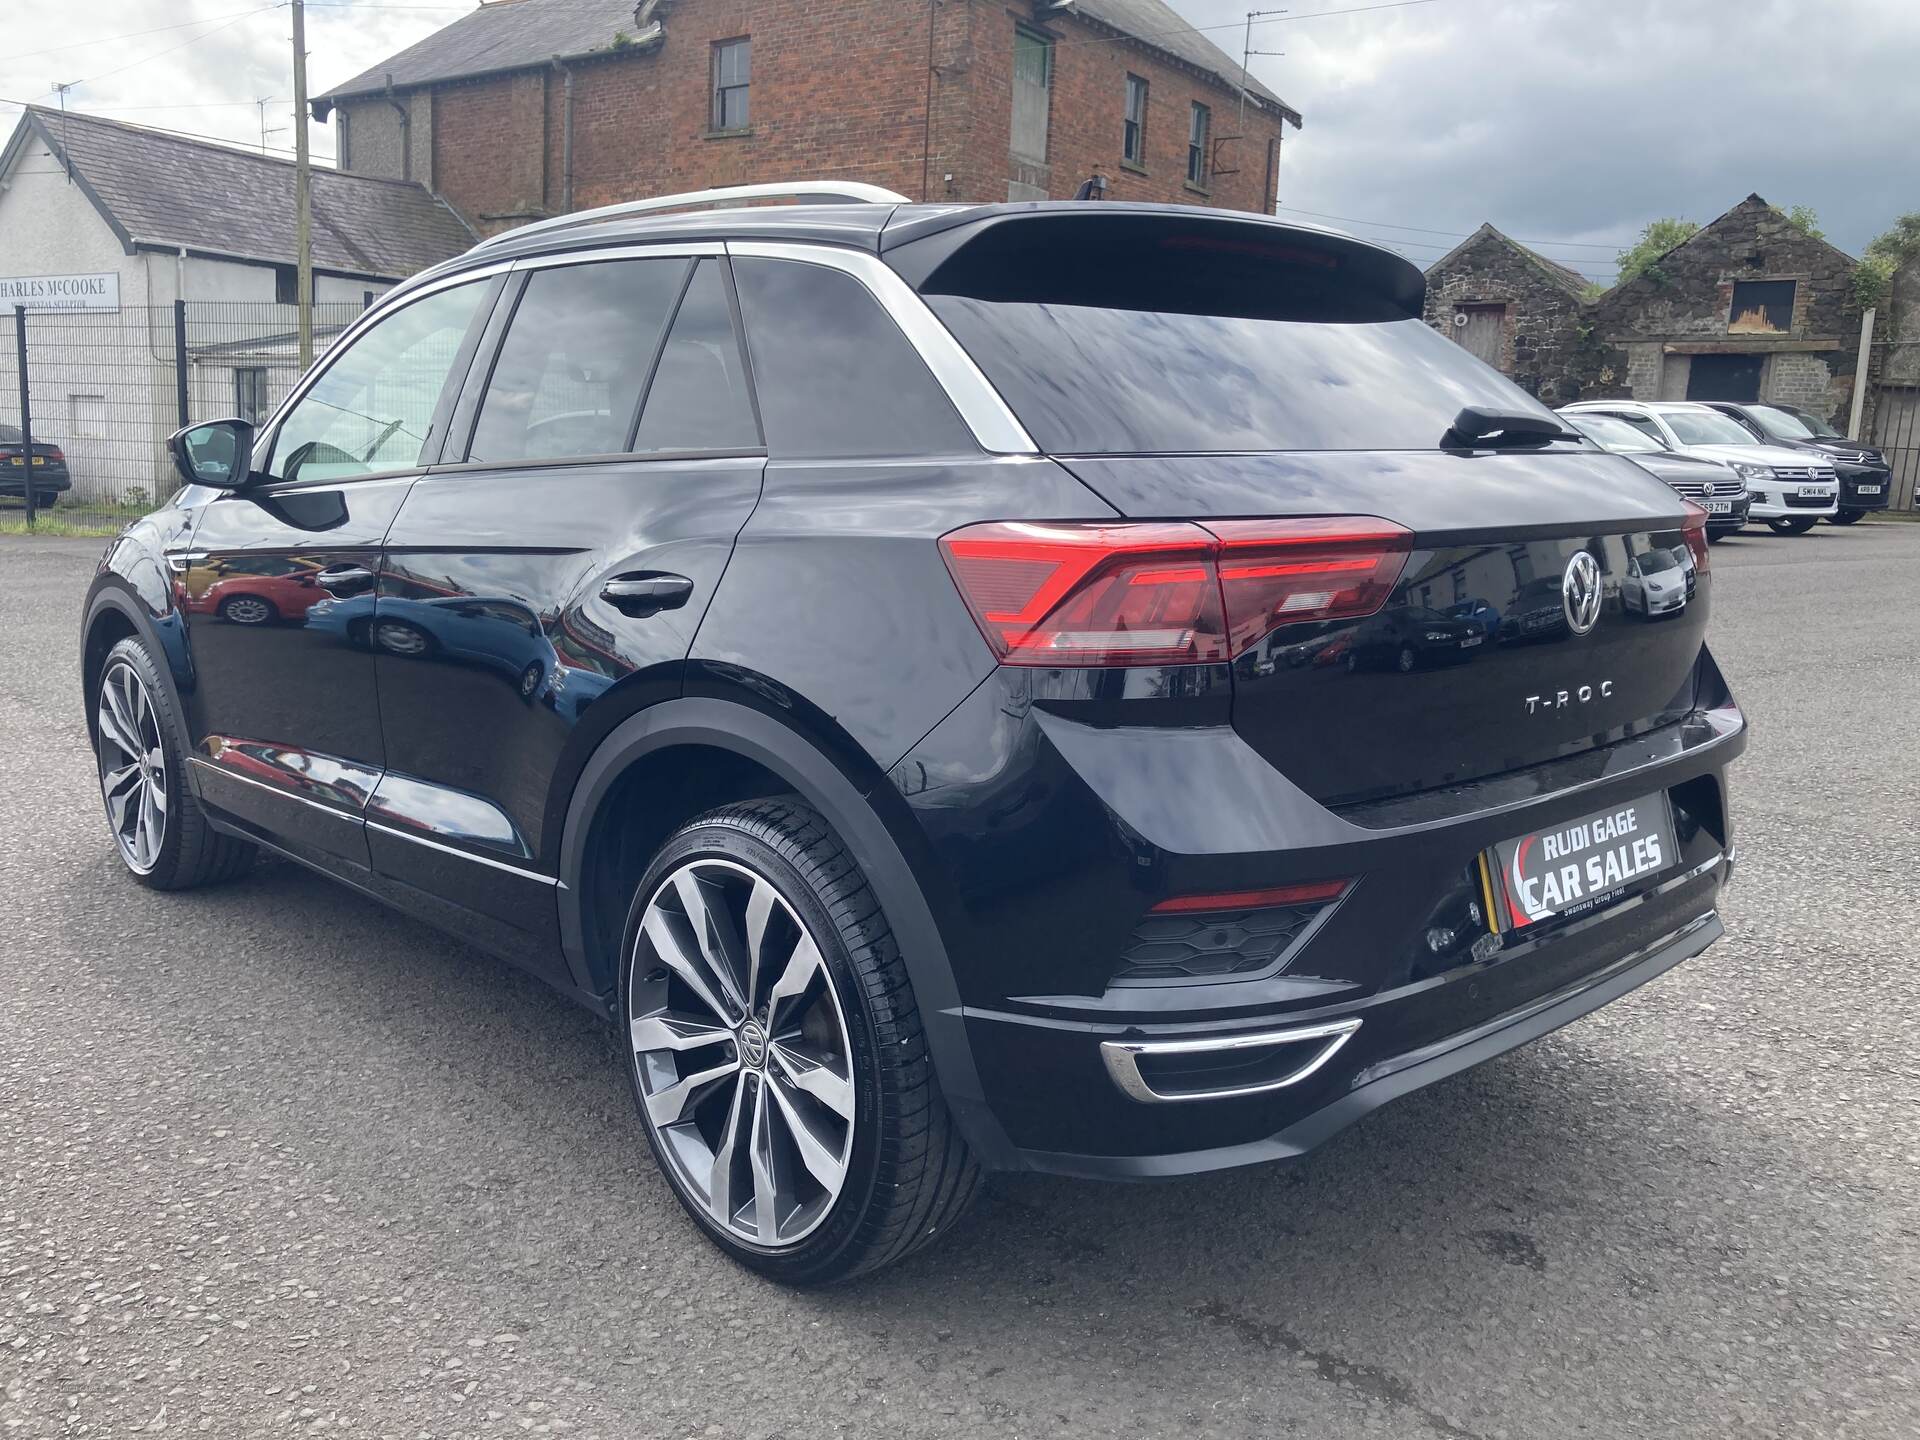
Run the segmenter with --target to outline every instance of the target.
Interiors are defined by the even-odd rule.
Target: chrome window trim
[[[729,256],[780,260],[833,268],[854,277],[879,301],[935,377],[984,451],[1000,455],[1039,455],[1039,448],[1002,397],[957,340],[906,281],[874,254],[837,247],[776,242],[728,241]]]
[[[1129,1098],[1142,1103],[1174,1103],[1240,1097],[1266,1093],[1294,1085],[1316,1073],[1342,1048],[1363,1023],[1359,1016],[1319,1024],[1185,1040],[1153,1041],[1103,1041],[1099,1049],[1110,1077]],[[1140,1073],[1136,1060],[1142,1056],[1215,1053],[1235,1050],[1272,1048],[1323,1041],[1305,1064],[1277,1079],[1245,1086],[1172,1094],[1155,1091]]]
[[[575,250],[559,250],[518,257],[511,262],[511,269],[517,273],[577,264],[652,258],[670,259],[719,258],[727,254],[724,242],[671,242],[656,244],[637,242]]]

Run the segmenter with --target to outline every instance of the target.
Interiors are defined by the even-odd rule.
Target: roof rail
[[[911,204],[907,196],[861,182],[806,181],[802,182],[758,184],[715,188],[605,206],[561,215],[508,230],[479,241],[473,248],[484,248],[504,240],[622,217],[672,209],[727,208],[758,200],[784,199],[879,204]]]

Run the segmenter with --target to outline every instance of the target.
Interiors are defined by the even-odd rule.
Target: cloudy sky
[[[1306,116],[1282,163],[1282,205],[1395,244],[1427,264],[1483,220],[1606,282],[1616,251],[1650,219],[1667,214],[1707,221],[1754,190],[1779,206],[1812,205],[1833,241],[1855,254],[1901,210],[1920,209],[1920,0],[1422,0],[1381,7],[1378,0],[1292,0],[1288,15],[1255,25],[1255,41],[1254,71]],[[137,122],[259,143],[258,97],[268,96],[269,145],[291,147],[287,8],[235,0],[30,0],[9,18],[0,59],[0,98],[53,104],[55,81],[76,82],[69,105]],[[308,28],[313,88],[320,91],[456,17],[471,5],[310,0]],[[1238,56],[1248,6],[1275,7],[1278,0],[1171,0],[1186,18]],[[315,155],[332,155],[331,128],[312,127]],[[0,126],[18,117],[18,106],[0,107]]]

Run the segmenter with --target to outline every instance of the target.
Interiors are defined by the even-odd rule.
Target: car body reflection
[[[1695,594],[1697,579],[1694,561],[1684,546],[1673,548],[1655,546],[1629,557],[1627,571],[1620,583],[1621,608],[1627,613],[1652,619],[1682,611]]]
[[[1386,609],[1354,628],[1341,657],[1348,672],[1370,669],[1407,673],[1419,669],[1469,662],[1481,650],[1486,640],[1484,628],[1477,622],[1455,618],[1427,606],[1406,603]]]
[[[312,606],[328,597],[313,578],[323,569],[321,562],[309,556],[243,553],[220,556],[189,568],[182,579],[182,609],[189,614],[211,615],[228,624],[251,626],[303,620]]]

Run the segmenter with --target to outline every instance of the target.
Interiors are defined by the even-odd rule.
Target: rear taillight
[[[948,568],[995,655],[1006,664],[1050,666],[1114,666],[1219,662],[1228,654],[1218,586],[1212,563],[1215,539],[1198,526],[1186,524],[1062,524],[988,523],[953,532],[940,541]]]
[[[1683,523],[1683,538],[1694,560],[1696,573],[1705,572],[1710,568],[1710,543],[1707,531],[1708,514],[1704,508],[1690,501],[1683,501],[1686,517]]]
[[[46,449],[44,453],[49,464],[64,464],[64,453],[59,447],[53,446]]]
[[[1366,617],[1380,608],[1394,588],[1413,538],[1401,527],[1368,516],[1303,519],[1184,523],[986,523],[955,531],[940,542],[948,568],[988,643],[1002,663],[1041,666],[1112,666],[1217,663],[1243,653],[1281,624]]]
[[[1390,522],[1369,517],[1333,517],[1283,521],[1231,521],[1208,526],[1221,540],[1218,564],[1233,654],[1241,654],[1282,624],[1360,618],[1378,612],[1392,592],[1411,548],[1412,533]]]

